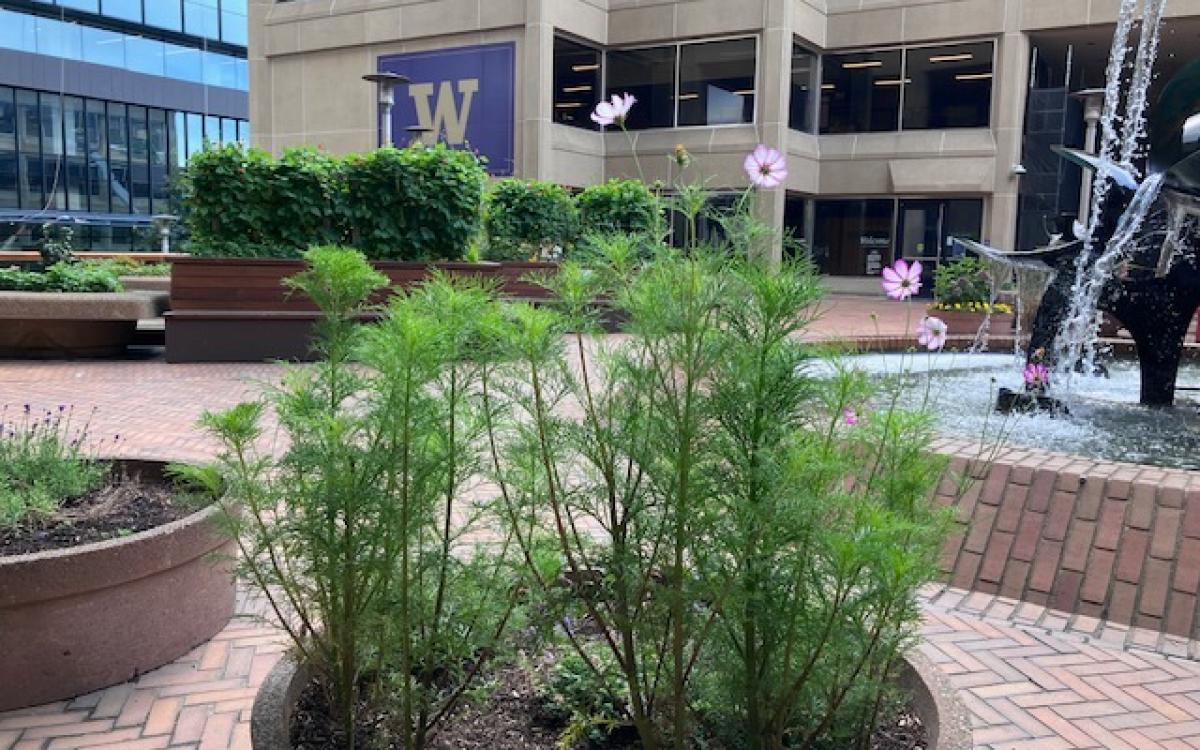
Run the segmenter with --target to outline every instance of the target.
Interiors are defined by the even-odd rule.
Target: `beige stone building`
[[[789,157],[787,188],[771,192],[763,209],[773,222],[807,239],[817,262],[844,286],[866,288],[879,267],[897,256],[937,259],[953,252],[953,236],[969,236],[1003,247],[1029,247],[1045,240],[1057,221],[1078,211],[1080,174],[1049,155],[1051,144],[1083,145],[1087,90],[1101,85],[1119,0],[290,0],[250,0],[250,110],[254,144],[276,152],[298,144],[321,145],[334,152],[364,151],[380,144],[375,88],[360,77],[382,69],[409,75],[414,85],[398,89],[393,138],[403,140],[411,126],[437,132],[423,135],[483,147],[493,171],[580,187],[625,175],[672,181],[671,151],[681,143],[697,158],[691,169],[717,189],[743,189],[742,159],[758,142],[777,147]],[[1160,83],[1200,48],[1200,0],[1172,0],[1166,25]],[[588,114],[602,95],[627,91],[638,97],[628,134],[592,127]]]

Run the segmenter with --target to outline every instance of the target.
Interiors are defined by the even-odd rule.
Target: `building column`
[[[554,29],[548,4],[554,0],[526,0],[525,26],[521,54],[521,67],[517,72],[520,89],[520,106],[517,111],[520,153],[515,175],[527,179],[544,179],[549,175],[551,147],[551,130],[553,99],[553,57]]]
[[[786,154],[789,125],[792,50],[794,35],[792,6],[793,0],[766,0],[764,7],[763,31],[758,64],[759,72],[758,106],[760,139],[763,143]],[[775,236],[766,251],[772,265],[777,267],[782,261],[782,246],[786,193],[784,185],[772,190],[759,190],[757,208],[760,218],[772,228]]]
[[[1024,125],[1027,102],[1031,45],[1028,37],[1016,28],[1014,20],[1010,19],[1007,32],[999,39],[994,80],[996,87],[994,120],[996,145],[996,171],[988,220],[985,230],[985,240],[994,247],[1012,250],[1016,245],[1020,176],[1013,173],[1013,166],[1021,163],[1023,156]]]
[[[274,144],[270,136],[274,131],[272,119],[272,103],[273,91],[270,68],[266,56],[266,20],[275,4],[271,0],[250,0],[247,8],[248,34],[247,59],[249,90],[249,119],[251,126],[251,140],[249,145],[274,152]]]

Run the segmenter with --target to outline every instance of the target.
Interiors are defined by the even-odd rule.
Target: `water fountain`
[[[1107,72],[1098,154],[1059,148],[1060,156],[1094,173],[1087,224],[1078,222],[1044,248],[1029,252],[1005,252],[966,240],[962,243],[981,256],[1028,268],[1041,267],[1055,271],[1031,329],[1027,361],[1047,364],[1053,371],[1056,396],[1070,400],[1074,378],[1097,373],[1098,312],[1106,312],[1119,320],[1133,337],[1140,368],[1140,403],[1147,406],[1172,406],[1188,327],[1200,301],[1200,260],[1192,243],[1200,228],[1195,221],[1200,214],[1200,60],[1187,66],[1167,84],[1156,106],[1148,112],[1147,97],[1152,80],[1166,0],[1145,0],[1132,74],[1124,75],[1137,13],[1144,0],[1123,0]]]

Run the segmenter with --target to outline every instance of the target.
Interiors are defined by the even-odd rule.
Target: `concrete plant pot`
[[[926,310],[925,315],[939,318],[946,324],[949,335],[954,336],[974,336],[979,330],[987,316],[981,312],[939,309],[930,306]],[[991,335],[1002,336],[1008,336],[1012,334],[1016,317],[1010,313],[992,313],[989,331]]]
[[[0,558],[0,670],[0,711],[67,699],[134,678],[175,659],[216,635],[233,616],[236,590],[228,565],[214,559],[214,553],[232,556],[234,543],[217,527],[217,506],[210,506],[180,520],[125,537],[68,548]],[[127,472],[160,477],[163,464],[151,462],[120,462]]]
[[[168,306],[168,296],[166,292],[136,291],[116,293],[10,292],[0,292],[0,358],[84,358],[121,356],[134,340],[139,320],[158,317]]]
[[[970,714],[950,683],[926,657],[915,651],[906,656],[898,677],[899,686],[912,697],[913,709],[926,729],[929,750],[969,750],[973,748]],[[308,668],[285,655],[269,674],[257,694],[251,716],[252,750],[293,750],[290,735],[292,719],[299,697],[313,675]]]

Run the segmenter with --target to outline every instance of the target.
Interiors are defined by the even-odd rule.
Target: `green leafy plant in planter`
[[[57,512],[63,502],[83,495],[102,486],[107,479],[108,471],[84,446],[89,425],[75,423],[73,407],[61,406],[56,410],[37,414],[28,404],[16,409],[0,409],[0,529],[25,524],[35,524]]]
[[[355,748],[359,708],[365,705],[404,748],[422,748],[470,687],[491,654],[496,654],[513,613],[516,595],[503,539],[477,554],[467,535],[482,524],[486,509],[465,501],[469,480],[479,472],[484,422],[478,395],[481,373],[492,355],[486,332],[496,312],[490,292],[474,283],[437,277],[417,293],[395,299],[376,326],[362,327],[356,322],[373,292],[387,283],[356,250],[317,247],[304,255],[310,268],[288,283],[311,298],[324,313],[319,339],[322,362],[292,370],[269,400],[291,445],[279,459],[257,450],[266,402],[244,403],[224,413],[204,415],[203,424],[224,446],[219,463],[207,472],[227,479],[230,497],[241,502],[244,511],[225,516],[241,547],[240,571],[268,597],[299,658],[316,671],[341,732],[334,745]]]
[[[934,273],[934,301],[933,309],[947,311],[1012,313],[1011,306],[993,301],[993,279],[987,265],[980,259],[972,257],[965,257],[960,259],[941,263]]]
[[[559,256],[574,242],[579,230],[579,213],[569,193],[562,187],[552,183],[514,179],[504,179],[492,186],[485,203],[483,223],[487,239],[486,258],[490,260],[525,260]]]
[[[0,269],[0,291],[57,292],[121,292],[123,288],[117,275],[109,267],[59,262],[42,271],[23,271],[15,269]]]

